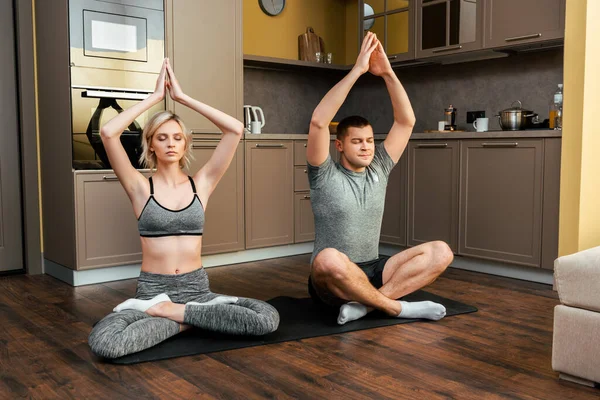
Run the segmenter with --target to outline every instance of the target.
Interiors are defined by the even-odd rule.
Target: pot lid
[[[524,109],[523,110],[521,101],[518,100],[511,103],[511,107],[503,110],[500,112],[521,112],[530,113],[533,111]],[[518,105],[520,106],[512,106],[516,103],[520,104]]]

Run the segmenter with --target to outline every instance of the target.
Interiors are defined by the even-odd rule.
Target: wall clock
[[[280,14],[283,10],[285,6],[285,0],[259,0],[259,4],[262,11],[266,14],[270,16],[276,16]]]

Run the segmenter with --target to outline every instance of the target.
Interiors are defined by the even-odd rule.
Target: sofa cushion
[[[559,298],[562,304],[594,311],[600,311],[600,246],[586,250],[577,253],[557,258],[554,263],[554,272],[555,284],[558,291]]]
[[[600,313],[561,305],[557,305],[554,311],[554,324],[552,358],[552,366],[554,370],[595,382],[600,382],[600,347],[597,340],[600,336]]]

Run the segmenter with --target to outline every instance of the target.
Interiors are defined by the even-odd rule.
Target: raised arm
[[[167,61],[167,70],[168,78],[167,87],[173,100],[178,102],[188,107],[201,114],[218,127],[224,134],[208,162],[198,171],[194,174],[193,178],[201,195],[201,199],[205,205],[207,201],[217,184],[224,174],[229,166],[237,149],[238,143],[243,135],[244,129],[243,123],[231,116],[223,112],[192,98],[184,93],[180,85],[168,60]]]
[[[307,160],[310,165],[317,166],[321,165],[327,158],[329,151],[330,136],[328,126],[345,100],[349,92],[358,78],[369,70],[369,61],[371,54],[375,49],[378,42],[375,34],[369,31],[363,40],[360,53],[354,66],[350,72],[325,95],[314,111],[312,117],[309,130],[307,150]]]
[[[385,149],[395,163],[399,160],[407,144],[413,129],[415,122],[415,116],[408,97],[403,87],[392,68],[380,42],[377,40],[377,46],[371,55],[369,71],[374,75],[382,77],[384,80],[392,102],[394,118],[394,122],[384,142]]]
[[[121,143],[120,138],[123,131],[140,115],[164,99],[166,91],[166,59],[165,59],[158,77],[154,93],[144,100],[125,110],[109,121],[101,128],[100,133],[102,141],[112,167],[115,173],[128,195],[133,203],[138,197],[144,201],[148,185],[146,178],[132,166],[126,152]]]

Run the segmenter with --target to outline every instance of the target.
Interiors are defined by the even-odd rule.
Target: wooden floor
[[[449,317],[437,322],[419,322],[277,344],[127,366],[107,364],[92,355],[86,342],[92,324],[111,311],[116,304],[135,294],[135,280],[131,280],[73,288],[49,276],[13,276],[0,278],[0,399],[29,398],[110,398],[204,399],[221,398],[246,399],[258,398],[429,399],[482,399],[487,398],[536,399],[599,399],[600,390],[560,381],[551,368],[553,309],[559,301],[550,286],[491,276],[451,268],[427,289],[434,293],[477,306],[478,313]],[[305,297],[309,255],[298,256],[208,269],[212,291],[266,300],[281,295]]]

